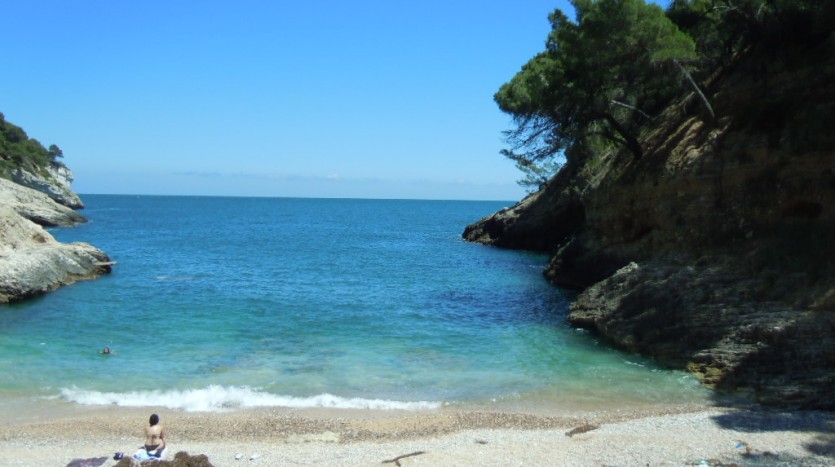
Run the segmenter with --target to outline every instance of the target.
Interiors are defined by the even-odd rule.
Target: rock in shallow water
[[[79,280],[92,279],[110,271],[112,263],[109,257],[102,251],[86,243],[61,244],[40,226],[18,214],[15,210],[5,206],[0,206],[0,303],[8,303],[39,295],[59,287]]]
[[[831,397],[831,389],[835,382],[835,313],[829,310],[812,310],[777,301],[752,302],[750,296],[769,287],[763,278],[733,274],[735,269],[725,266],[719,268],[709,263],[701,266],[683,266],[652,261],[640,266],[633,262],[606,279],[586,289],[572,305],[569,320],[575,325],[593,329],[619,347],[654,357],[662,363],[691,371],[705,383],[723,389],[744,390],[763,403],[795,408],[835,410],[835,401]]]

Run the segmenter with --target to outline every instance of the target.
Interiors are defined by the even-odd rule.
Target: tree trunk
[[[689,72],[678,60],[674,60],[675,63],[691,85],[694,90],[699,97],[704,106],[710,115],[711,119],[711,123],[715,122],[716,120],[715,114],[710,103],[707,98],[702,91]]]
[[[643,150],[640,143],[636,137],[629,131],[613,116],[609,114],[602,114],[601,116],[623,140],[622,141],[633,154],[636,160],[641,158],[643,154]]]

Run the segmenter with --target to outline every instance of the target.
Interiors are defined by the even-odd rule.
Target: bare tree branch
[[[621,106],[637,112],[647,119],[651,119],[650,115],[647,114],[637,107],[621,102],[618,101],[613,99],[613,100],[609,101],[613,104]]]
[[[710,103],[707,98],[702,91],[689,72],[678,60],[674,60],[674,62],[687,79],[699,97],[701,101],[709,113],[712,121],[715,121],[716,119],[715,113]]]

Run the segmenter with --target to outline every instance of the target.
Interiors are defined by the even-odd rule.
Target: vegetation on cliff
[[[110,272],[112,263],[105,253],[86,243],[60,244],[42,226],[69,226],[87,221],[76,210],[84,206],[69,185],[68,170],[60,160],[63,152],[55,145],[46,148],[36,140],[29,137],[23,129],[11,123],[0,112],[0,305],[33,297],[79,280],[91,279]]]
[[[565,157],[562,169],[522,202],[467,227],[466,239],[506,247],[547,251],[553,254],[544,275],[556,285],[582,289],[566,318],[575,325],[591,328],[618,347],[654,357],[661,363],[690,370],[709,386],[747,393],[760,402],[779,406],[835,410],[831,389],[835,382],[835,162],[835,56],[835,3],[806,0],[675,0],[665,13],[638,0],[575,1],[579,20],[574,24],[557,15],[548,50],[534,58],[495,97],[518,123],[508,152],[524,169]],[[606,45],[606,37],[645,45],[631,55],[610,55],[605,69],[587,69],[577,63],[598,61],[594,51],[570,41],[579,38]],[[652,24],[677,46],[671,62],[654,56],[638,26]],[[575,112],[577,95],[598,108],[596,114]],[[599,11],[616,11],[599,20],[620,31],[595,31]],[[687,39],[692,41],[694,57],[686,58]],[[665,83],[654,89],[642,88],[653,83]],[[654,19],[638,19],[638,11]]]
[[[37,140],[29,137],[22,128],[6,120],[4,115],[0,112],[0,177],[8,178],[11,170],[20,169],[35,173],[40,173],[42,168],[52,165],[64,166],[59,159],[63,157],[62,150],[53,144],[46,148]]]
[[[776,53],[787,48],[817,47],[829,43],[817,52],[830,56],[821,72],[835,78],[835,40],[831,26],[835,20],[835,5],[811,0],[674,0],[667,11],[641,0],[573,0],[577,18],[573,22],[559,9],[550,14],[552,30],[547,39],[545,50],[532,59],[496,93],[495,99],[501,109],[513,116],[517,126],[507,134],[511,148],[503,151],[525,175],[521,185],[539,186],[552,176],[561,159],[580,165],[598,153],[625,146],[636,159],[642,156],[644,149],[639,141],[641,135],[657,125],[665,110],[673,103],[689,95],[700,104],[710,122],[715,123],[716,116],[705,89],[717,75],[754,49]],[[763,102],[758,119],[760,125],[779,125],[785,118],[780,111],[792,106],[790,102]],[[828,118],[797,125],[804,144],[821,129]],[[817,109],[832,117],[833,109]]]

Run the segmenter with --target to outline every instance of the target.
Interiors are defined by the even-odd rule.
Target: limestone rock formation
[[[58,226],[70,226],[85,222],[85,218],[74,210],[66,206],[57,203],[44,193],[28,188],[5,179],[0,178],[0,205],[10,208],[22,216],[40,225],[51,227]]]
[[[64,181],[54,182],[18,170],[15,176],[31,186],[38,186],[37,190],[0,177],[0,304],[21,300],[44,293],[75,281],[95,278],[110,272],[112,263],[104,252],[86,243],[60,244],[42,227],[72,226],[87,220],[69,206],[82,207],[81,202],[68,186],[72,176],[67,170],[63,175],[56,173],[51,179]]]
[[[111,262],[107,255],[100,250],[86,243],[61,244],[40,226],[24,218],[7,206],[0,206],[0,303],[7,303],[42,294],[58,287],[80,280],[95,278],[111,270]]]
[[[82,209],[84,206],[80,198],[71,188],[71,184],[74,178],[72,173],[67,167],[56,165],[50,165],[43,169],[45,175],[39,175],[20,169],[13,170],[11,173],[11,179],[17,184],[42,192],[58,203],[73,209]]]

